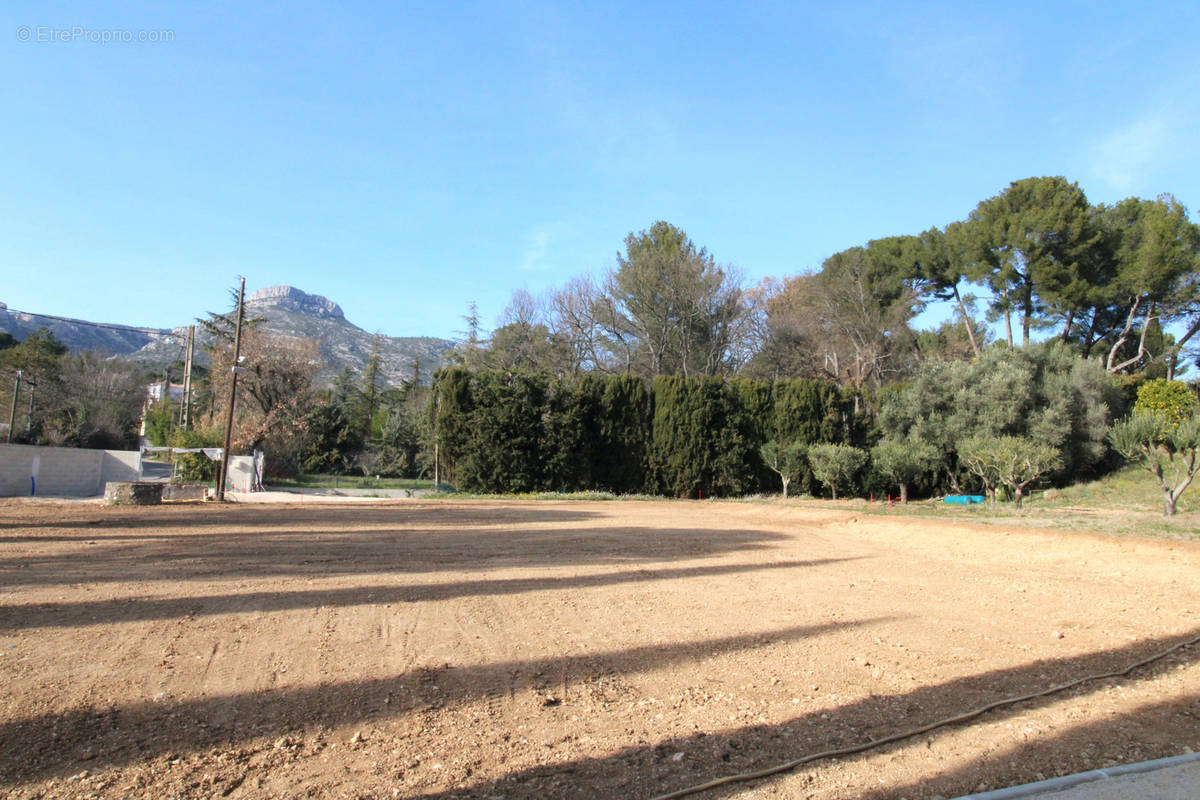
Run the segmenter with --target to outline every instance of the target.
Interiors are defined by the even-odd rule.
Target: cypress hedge
[[[660,376],[648,384],[638,377],[590,374],[558,379],[539,373],[466,370],[457,366],[436,373],[428,413],[446,478],[467,491],[502,493],[597,490],[624,494],[640,492],[680,497],[725,496],[778,490],[778,479],[762,461],[759,450],[766,441],[861,444],[866,430],[852,410],[857,404],[833,383],[803,379],[773,382],[705,377]],[[806,492],[816,488],[809,469],[798,481]]]

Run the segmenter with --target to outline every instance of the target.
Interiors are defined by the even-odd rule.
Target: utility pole
[[[35,394],[38,383],[32,379],[27,379],[30,388],[29,395],[29,400],[27,422],[27,437],[31,437],[32,431],[32,426],[35,404]]]
[[[217,500],[223,502],[225,498],[225,489],[232,434],[234,407],[236,396],[237,379],[240,368],[240,336],[243,318],[245,278],[240,279],[239,295],[234,336],[234,348],[233,361],[226,426],[219,479],[217,490]]]
[[[11,444],[13,430],[15,423],[15,417],[22,375],[22,370],[17,369],[10,412],[9,426],[7,434],[7,442]]]
[[[434,422],[434,485],[433,490],[435,494],[438,492],[440,484],[439,443],[438,439],[437,426],[441,403],[441,399],[440,394],[434,398],[435,407]]]
[[[190,405],[192,386],[192,374],[194,343],[195,326],[191,324],[189,328],[185,361],[185,367],[183,393],[180,415],[180,427],[187,429],[190,422]]]

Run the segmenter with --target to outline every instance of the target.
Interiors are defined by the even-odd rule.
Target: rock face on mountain
[[[293,312],[320,318],[329,318],[344,319],[344,314],[339,305],[321,296],[308,294],[294,287],[284,285],[264,288],[256,291],[251,295],[246,304],[248,308],[278,309],[282,311]]]
[[[47,329],[62,343],[72,350],[89,350],[110,354],[122,354],[136,351],[170,332],[165,330],[118,325],[108,325],[97,327],[84,321],[58,317],[51,317],[9,310],[0,303],[0,332],[7,332],[20,341],[30,334],[43,328]]]
[[[290,286],[276,286],[257,290],[247,300],[245,312],[247,319],[256,319],[261,330],[288,336],[310,338],[317,341],[324,359],[319,378],[326,384],[347,368],[357,376],[365,370],[376,336],[350,323],[337,303]],[[104,324],[101,328],[90,322],[14,312],[0,307],[0,329],[20,339],[41,328],[49,328],[56,338],[73,350],[94,350],[159,369],[183,359],[187,337],[187,325],[168,330]],[[453,346],[453,341],[431,337],[390,337],[379,334],[380,374],[383,382],[394,387],[412,378],[415,364],[422,382],[427,383]],[[197,325],[197,364],[206,365],[205,346],[211,341]]]
[[[355,375],[363,372],[370,357],[375,336],[346,320],[340,306],[324,297],[309,294],[290,286],[275,286],[255,291],[246,304],[245,314],[248,319],[261,319],[260,328],[270,332],[313,339],[319,344],[325,363],[321,376],[329,383],[348,366]],[[427,382],[434,371],[441,366],[447,353],[454,345],[450,340],[427,337],[391,337],[379,335],[380,374],[387,385],[396,386],[412,378],[415,361],[422,382]]]

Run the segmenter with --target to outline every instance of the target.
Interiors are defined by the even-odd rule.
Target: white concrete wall
[[[112,451],[5,444],[0,444],[0,496],[30,496],[36,487],[37,496],[95,496],[103,493],[105,483],[109,481],[137,481],[140,475],[141,454],[135,451]]]
[[[141,451],[127,451],[105,450],[102,463],[97,494],[103,494],[105,484],[109,482],[127,482],[138,481],[141,477]]]

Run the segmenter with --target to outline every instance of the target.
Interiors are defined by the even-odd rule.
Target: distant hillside
[[[356,373],[362,373],[370,356],[374,335],[348,322],[338,305],[324,297],[309,294],[290,286],[275,286],[253,292],[246,305],[247,318],[262,318],[261,329],[281,334],[316,339],[326,362],[321,374],[323,382],[329,382],[347,367]],[[101,323],[9,311],[0,304],[0,331],[7,331],[19,340],[44,326],[72,350],[94,350],[156,369],[183,359],[188,324],[169,330]],[[411,378],[414,358],[419,362],[423,383],[443,364],[446,353],[453,347],[453,341],[432,337],[394,337],[380,336],[380,373],[386,384],[395,386]],[[197,363],[205,364],[203,348],[197,344]],[[209,339],[197,327],[197,339],[206,345]]]
[[[103,328],[87,321],[67,318],[9,311],[4,304],[0,304],[0,332],[7,332],[20,341],[30,334],[43,328],[49,329],[54,336],[71,350],[91,350],[115,355],[131,353],[171,333],[166,330],[103,323]]]

